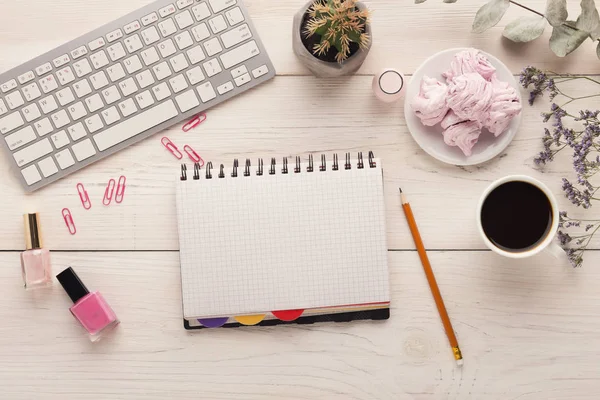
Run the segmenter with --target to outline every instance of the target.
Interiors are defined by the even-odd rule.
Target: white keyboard
[[[130,14],[0,75],[0,141],[26,191],[31,192],[181,121],[274,77],[275,70],[240,0],[159,0]]]

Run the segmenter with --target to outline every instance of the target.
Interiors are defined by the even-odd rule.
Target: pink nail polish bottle
[[[21,255],[21,263],[23,280],[26,289],[32,289],[51,285],[52,281],[50,254],[48,250],[43,248],[40,230],[40,224],[39,213],[24,214],[24,222],[26,245],[26,250]]]
[[[90,293],[86,287],[81,281],[73,269],[69,267],[56,276],[58,280],[74,303],[70,310],[73,315],[89,333],[91,341],[97,341],[107,332],[119,324],[119,320],[114,312],[99,292],[94,292]]]

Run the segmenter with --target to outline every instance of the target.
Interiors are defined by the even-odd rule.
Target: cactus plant
[[[303,33],[307,39],[315,35],[319,35],[320,39],[319,43],[315,44],[312,50],[314,55],[325,55],[331,48],[335,48],[336,52],[335,58],[338,63],[343,63],[351,54],[350,44],[354,43],[358,44],[359,48],[367,48],[371,37],[366,32],[365,27],[369,22],[370,14],[370,10],[366,8],[361,10],[356,6],[357,0],[315,0],[308,11],[308,19]]]

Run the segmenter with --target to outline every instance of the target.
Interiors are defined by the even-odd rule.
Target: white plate
[[[465,156],[459,148],[445,145],[442,134],[443,130],[439,124],[432,127],[424,126],[412,110],[410,103],[414,97],[418,95],[422,78],[426,75],[445,83],[445,79],[440,75],[450,68],[450,64],[455,54],[466,49],[460,48],[443,50],[429,58],[420,66],[412,77],[407,89],[405,100],[405,117],[408,129],[415,140],[423,150],[433,157],[443,162],[454,165],[476,165],[487,161],[499,155],[512,141],[520,125],[522,112],[511,121],[506,131],[498,137],[484,129],[473,149],[471,156]],[[506,66],[496,58],[482,51],[496,69],[497,77],[501,80],[508,83],[516,89],[520,99],[520,89],[514,77]]]

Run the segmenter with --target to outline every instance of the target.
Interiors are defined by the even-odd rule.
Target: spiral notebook
[[[380,161],[371,154],[365,160],[360,152],[355,160],[348,153],[341,163],[335,154],[329,159],[323,155],[314,163],[312,155],[305,164],[298,158],[288,164],[288,159],[272,160],[265,166],[261,158],[254,164],[248,159],[241,167],[236,159],[231,167],[194,164],[192,169],[182,164],[176,197],[179,233],[184,326],[189,329],[220,326],[269,325],[294,321],[301,323],[362,319],[388,319],[390,298],[382,170]]]

